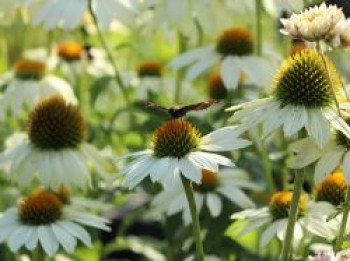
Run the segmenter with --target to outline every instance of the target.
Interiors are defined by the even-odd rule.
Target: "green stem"
[[[333,98],[335,102],[337,111],[340,117],[342,117],[342,115],[340,109],[339,103],[336,97],[336,93],[332,82],[332,78],[331,77],[329,68],[323,51],[322,50],[321,45],[320,47],[320,42],[316,42],[316,48],[318,52],[321,56],[323,64],[327,72],[327,74],[331,87]]]
[[[273,176],[270,159],[269,160],[269,156],[266,144],[265,144],[263,139],[261,139],[259,145],[259,149],[262,159],[263,168],[264,178],[266,180],[269,194],[272,195],[275,191],[275,185],[273,180]]]
[[[204,252],[202,244],[200,227],[199,218],[196,207],[193,190],[191,183],[191,181],[186,178],[181,174],[182,183],[184,188],[189,207],[191,215],[192,220],[193,234],[196,246],[196,248],[197,256],[196,261],[204,261]]]
[[[82,70],[80,75],[76,75],[78,84],[79,96],[79,102],[81,110],[83,114],[86,118],[88,118],[90,114],[90,93],[89,86],[86,80],[87,78],[87,74],[85,68],[82,67]]]
[[[255,1],[256,21],[256,52],[259,57],[262,53],[262,0],[257,0]]]
[[[341,250],[342,244],[344,240],[344,236],[346,228],[349,215],[349,208],[344,208],[344,210],[340,228],[339,231],[338,237],[336,241],[335,248],[335,252]],[[346,199],[345,204],[347,207],[350,203],[350,187],[348,187]]]
[[[282,250],[281,257],[281,261],[289,261],[292,253],[292,244],[293,240],[295,223],[296,223],[298,216],[298,208],[299,200],[301,195],[303,182],[304,180],[304,174],[305,176],[304,170],[300,170],[302,171],[296,171],[295,173],[294,188],[293,194],[290,211],[288,220],[287,229]]]
[[[96,28],[98,37],[103,49],[105,50],[108,59],[114,71],[114,76],[115,80],[121,91],[126,103],[129,108],[129,110],[131,125],[134,126],[135,124],[134,122],[133,105],[127,91],[127,89],[123,81],[121,76],[117,65],[115,61],[111,50],[109,47],[100,27],[98,20],[92,8],[91,0],[89,2],[89,11],[91,15],[94,24]]]
[[[180,69],[177,73],[176,78],[175,95],[174,99],[174,103],[177,104],[180,102],[181,92],[182,80],[184,73],[182,69]],[[186,51],[187,45],[187,41],[185,37],[180,33],[178,34],[179,46],[179,54],[184,53],[182,52]]]
[[[39,261],[45,261],[46,259],[46,255],[42,248],[40,247],[42,246],[38,246],[32,253],[32,260]]]

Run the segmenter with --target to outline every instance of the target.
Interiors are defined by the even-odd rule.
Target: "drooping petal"
[[[208,134],[203,137],[200,145],[200,149],[210,151],[229,151],[242,148],[249,146],[251,142],[247,140],[237,137],[242,134],[243,130],[236,126],[226,127],[218,129]]]
[[[225,86],[229,89],[236,89],[239,81],[241,71],[238,65],[239,61],[240,60],[236,57],[231,57],[229,56],[225,58],[221,64],[220,69],[220,73]]]
[[[326,118],[325,117],[323,112],[319,109],[308,109],[308,119],[306,125],[306,129],[309,134],[314,140],[319,147],[322,148],[325,146],[330,139],[331,134],[330,129],[330,125]]]
[[[321,157],[323,153],[321,149],[317,146],[311,137],[307,137],[307,138],[302,139],[290,144],[289,149],[291,153],[290,154],[290,158],[288,166],[291,168],[296,169],[303,168],[309,165],[314,162],[319,158]]]
[[[210,212],[213,217],[218,217],[220,214],[222,210],[222,202],[219,196],[213,193],[208,193],[206,196],[206,201],[208,208]]]
[[[317,163],[315,169],[315,182],[318,183],[322,182],[322,181],[326,176],[327,175],[334,171],[340,162],[341,159],[344,153],[344,149],[343,148],[339,148],[328,152],[323,155]]]

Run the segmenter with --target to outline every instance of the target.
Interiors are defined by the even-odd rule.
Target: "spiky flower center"
[[[329,80],[328,74],[321,57],[315,50],[304,50],[287,59],[283,64],[275,76],[273,87],[273,94],[275,98],[281,101],[283,105],[288,105],[303,106],[310,108],[324,107],[333,103],[332,86],[336,92],[340,89],[340,79],[332,62],[327,59],[327,64],[330,71],[331,80]]]
[[[247,29],[243,28],[230,28],[223,31],[219,36],[217,42],[216,48],[217,52],[225,56],[230,56],[228,55],[237,56],[242,56],[252,54],[254,47],[253,37],[251,33]]]
[[[80,112],[75,106],[68,104],[59,96],[54,96],[47,98],[38,104],[34,110],[30,113],[28,123],[28,133],[30,140],[34,146],[41,149],[56,150],[67,148],[75,148],[85,139],[86,129],[85,122]]]
[[[62,212],[62,203],[54,194],[46,192],[43,188],[37,192],[31,195],[26,198],[19,204],[18,209],[19,217],[21,221],[25,224],[32,225],[44,225],[53,223],[61,218]]]
[[[67,61],[76,61],[81,59],[83,55],[84,49],[83,45],[73,42],[65,42],[58,45],[58,53],[59,57]]]
[[[157,128],[153,136],[153,146],[154,156],[161,158],[162,157],[170,157],[181,158],[197,148],[200,142],[201,134],[198,129],[188,122],[184,120],[178,119],[168,121],[164,124]]]
[[[321,183],[319,187],[316,188],[316,192],[315,199],[317,201],[326,201],[334,205],[334,206],[338,206],[344,202],[345,200],[347,188],[347,184],[345,179],[342,173],[337,172],[330,175]]]
[[[270,213],[274,220],[282,219],[284,218],[288,218],[293,194],[291,191],[282,191],[276,193],[272,196],[270,200],[269,209]],[[306,208],[306,200],[305,195],[301,195],[298,206],[298,216],[303,216],[305,212]]]
[[[209,94],[210,98],[215,99],[225,99],[227,95],[227,90],[221,77],[219,73],[217,72],[213,72],[210,77],[209,82]]]
[[[201,184],[193,184],[194,189],[200,192],[205,192],[212,191],[218,185],[219,181],[218,174],[212,171],[206,169],[202,169],[202,173]]]
[[[155,77],[153,78],[161,77],[162,75],[163,66],[161,63],[153,61],[148,61],[140,63],[137,69],[138,76],[141,78],[146,77]]]
[[[14,67],[15,73],[16,78],[24,80],[40,80],[44,75],[46,71],[46,66],[44,62],[25,59],[24,59],[17,61]]]

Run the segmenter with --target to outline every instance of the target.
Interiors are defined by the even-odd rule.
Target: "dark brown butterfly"
[[[147,108],[151,108],[157,111],[161,112],[165,112],[170,115],[173,119],[183,117],[189,112],[192,111],[199,111],[204,110],[219,102],[220,101],[212,99],[210,100],[189,105],[181,106],[173,106],[169,108],[166,108],[158,105],[152,102],[147,102],[146,105]]]

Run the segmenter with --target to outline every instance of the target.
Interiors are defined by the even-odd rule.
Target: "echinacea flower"
[[[43,23],[46,29],[51,30],[58,26],[65,28],[71,29],[81,24],[85,14],[88,11],[90,0],[61,1],[55,0],[45,0],[41,2],[41,6],[36,13],[32,22],[36,25]],[[131,24],[135,17],[137,10],[133,1],[127,0],[92,0],[91,3],[92,10],[96,16],[98,21],[105,29],[109,28],[114,19],[126,24]]]
[[[315,189],[313,207],[309,211],[309,218],[311,222],[307,223],[305,227],[307,230],[313,234],[323,238],[329,241],[333,241],[338,235],[340,227],[342,220],[342,212],[331,219],[331,215],[333,215],[337,212],[337,208],[342,205],[345,201],[347,189],[347,183],[342,173],[336,172],[329,175],[323,180],[321,184],[317,185]],[[350,221],[349,219],[345,229],[347,235],[350,231]]]
[[[332,87],[337,94],[341,94],[341,84],[340,79],[333,64],[330,60],[327,61],[331,77],[329,78],[328,73],[323,63],[321,56],[314,50],[304,50],[288,58],[283,64],[275,76],[272,91],[270,97],[249,102],[234,106],[228,109],[235,112],[231,119],[234,122],[241,122],[244,128],[249,129],[262,124],[262,136],[266,137],[278,128],[282,127],[286,137],[291,137],[304,127],[308,134],[320,148],[324,147],[331,137],[330,127],[332,126],[344,134],[345,136],[350,137],[350,128],[342,118],[338,114],[335,105]]]
[[[148,100],[148,93],[151,92],[158,93],[163,96],[164,94],[166,95],[170,91],[176,87],[174,86],[164,86],[169,84],[165,81],[170,81],[163,78],[164,71],[164,67],[162,63],[156,61],[148,60],[142,62],[137,66],[135,78],[132,85],[135,85],[135,92],[137,97],[141,100]],[[168,91],[164,90],[164,87],[171,87]],[[175,81],[173,81],[170,83],[175,85]]]
[[[119,172],[121,173],[117,177],[126,173],[125,184],[131,189],[138,185],[144,179],[149,176],[153,182],[160,182],[166,188],[174,187],[181,182],[181,175],[194,182],[200,184],[202,178],[201,169],[207,169],[218,173],[218,165],[230,166],[234,166],[230,159],[213,152],[229,151],[247,147],[251,142],[238,137],[242,132],[236,127],[227,127],[216,130],[204,136],[200,132],[196,127],[186,120],[178,119],[174,119],[166,122],[157,128],[153,136],[151,148],[146,150],[133,153],[124,156],[136,158]]]
[[[35,104],[39,101],[51,95],[59,95],[65,99],[68,102],[75,105],[77,104],[77,100],[71,87],[66,81],[47,72],[46,64],[41,61],[24,59],[18,61],[14,66],[13,71],[6,73],[0,78],[1,84],[4,89],[4,93],[0,99],[0,118],[3,118],[6,114],[6,112],[10,112],[14,116],[18,116],[21,111],[25,107],[30,110],[34,108]]]
[[[68,253],[72,253],[77,246],[78,240],[88,247],[92,246],[91,240],[90,236],[83,226],[86,226],[108,231],[109,227],[106,225],[110,222],[104,218],[95,216],[84,212],[80,209],[76,210],[74,205],[65,204],[53,193],[40,188],[40,190],[25,198],[19,203],[18,207],[6,210],[0,219],[0,242],[8,241],[10,251],[17,252],[23,247],[32,252],[39,244],[46,253],[51,257],[59,250],[60,246]]]
[[[255,206],[254,202],[241,190],[259,190],[262,188],[251,181],[247,173],[240,169],[233,168],[221,170],[217,173],[204,169],[202,171],[202,176],[201,183],[193,185],[195,199],[197,208],[199,212],[206,206],[211,216],[215,218],[221,214],[223,207],[222,197],[226,198],[234,204],[242,208],[251,208]],[[160,211],[170,215],[180,212],[182,212],[184,222],[188,225],[191,221],[190,211],[186,201],[186,196],[180,184],[172,190],[159,193],[154,199],[153,204],[156,211]]]
[[[299,14],[292,14],[291,18],[285,19],[281,19],[284,28],[281,32],[295,38],[299,38],[303,39],[307,41],[314,42],[322,40],[331,40],[338,35],[338,27],[345,19],[344,13],[343,13],[341,8],[339,8],[335,5],[331,5],[327,6],[324,2],[319,6],[317,6],[307,9]]]
[[[263,228],[260,238],[260,246],[262,247],[268,245],[273,238],[277,235],[277,238],[282,241],[284,240],[287,227],[288,220],[292,197],[292,191],[281,191],[276,193],[272,196],[268,207],[264,207],[257,209],[249,209],[238,212],[232,215],[231,218],[237,220],[244,220],[249,223],[239,232],[238,236],[242,236],[252,231]],[[298,243],[304,235],[303,227],[306,217],[307,208],[308,208],[306,196],[302,195],[299,200],[298,207],[298,218],[295,224],[293,239],[295,243]],[[241,227],[237,225],[237,229]]]
[[[56,50],[56,55],[57,65],[62,71],[66,75],[70,77],[77,77],[77,73],[79,75],[84,74],[85,70],[89,74],[95,77],[110,76],[114,74],[113,68],[107,58],[105,51],[99,48],[92,46],[85,46],[77,42],[71,41],[65,41],[57,45]]]
[[[246,28],[228,28],[219,35],[216,44],[204,47],[200,47],[181,54],[172,61],[169,66],[174,69],[178,69],[183,67],[190,66],[186,74],[187,79],[194,79],[219,63],[220,70],[220,74],[226,87],[230,89],[236,89],[238,85],[241,73],[245,73],[248,77],[248,81],[259,85],[264,84],[270,81],[271,71],[272,64],[267,59],[253,55],[254,47],[253,35]]]
[[[75,187],[85,188],[90,182],[89,165],[92,164],[98,173],[106,178],[113,168],[109,160],[103,157],[95,147],[85,142],[86,134],[86,124],[81,114],[75,106],[68,104],[61,98],[57,96],[53,96],[46,99],[39,103],[29,115],[27,133],[23,135],[20,141],[15,142],[15,146],[6,149],[0,158],[0,164],[5,166],[8,177],[17,182],[21,186],[28,186],[37,174],[40,174],[40,182],[46,187],[56,190],[62,185],[66,185],[70,188]]]
[[[302,139],[295,142],[291,144],[289,148],[291,155],[289,165],[290,168],[297,169],[305,167],[312,163],[316,162],[314,179],[316,183],[320,183],[328,174],[332,172],[340,165],[343,167],[343,171],[346,179],[349,184],[350,182],[350,158],[349,145],[350,139],[338,130],[331,134],[333,134],[330,139],[323,148],[319,148],[315,143],[313,139],[307,138]]]

